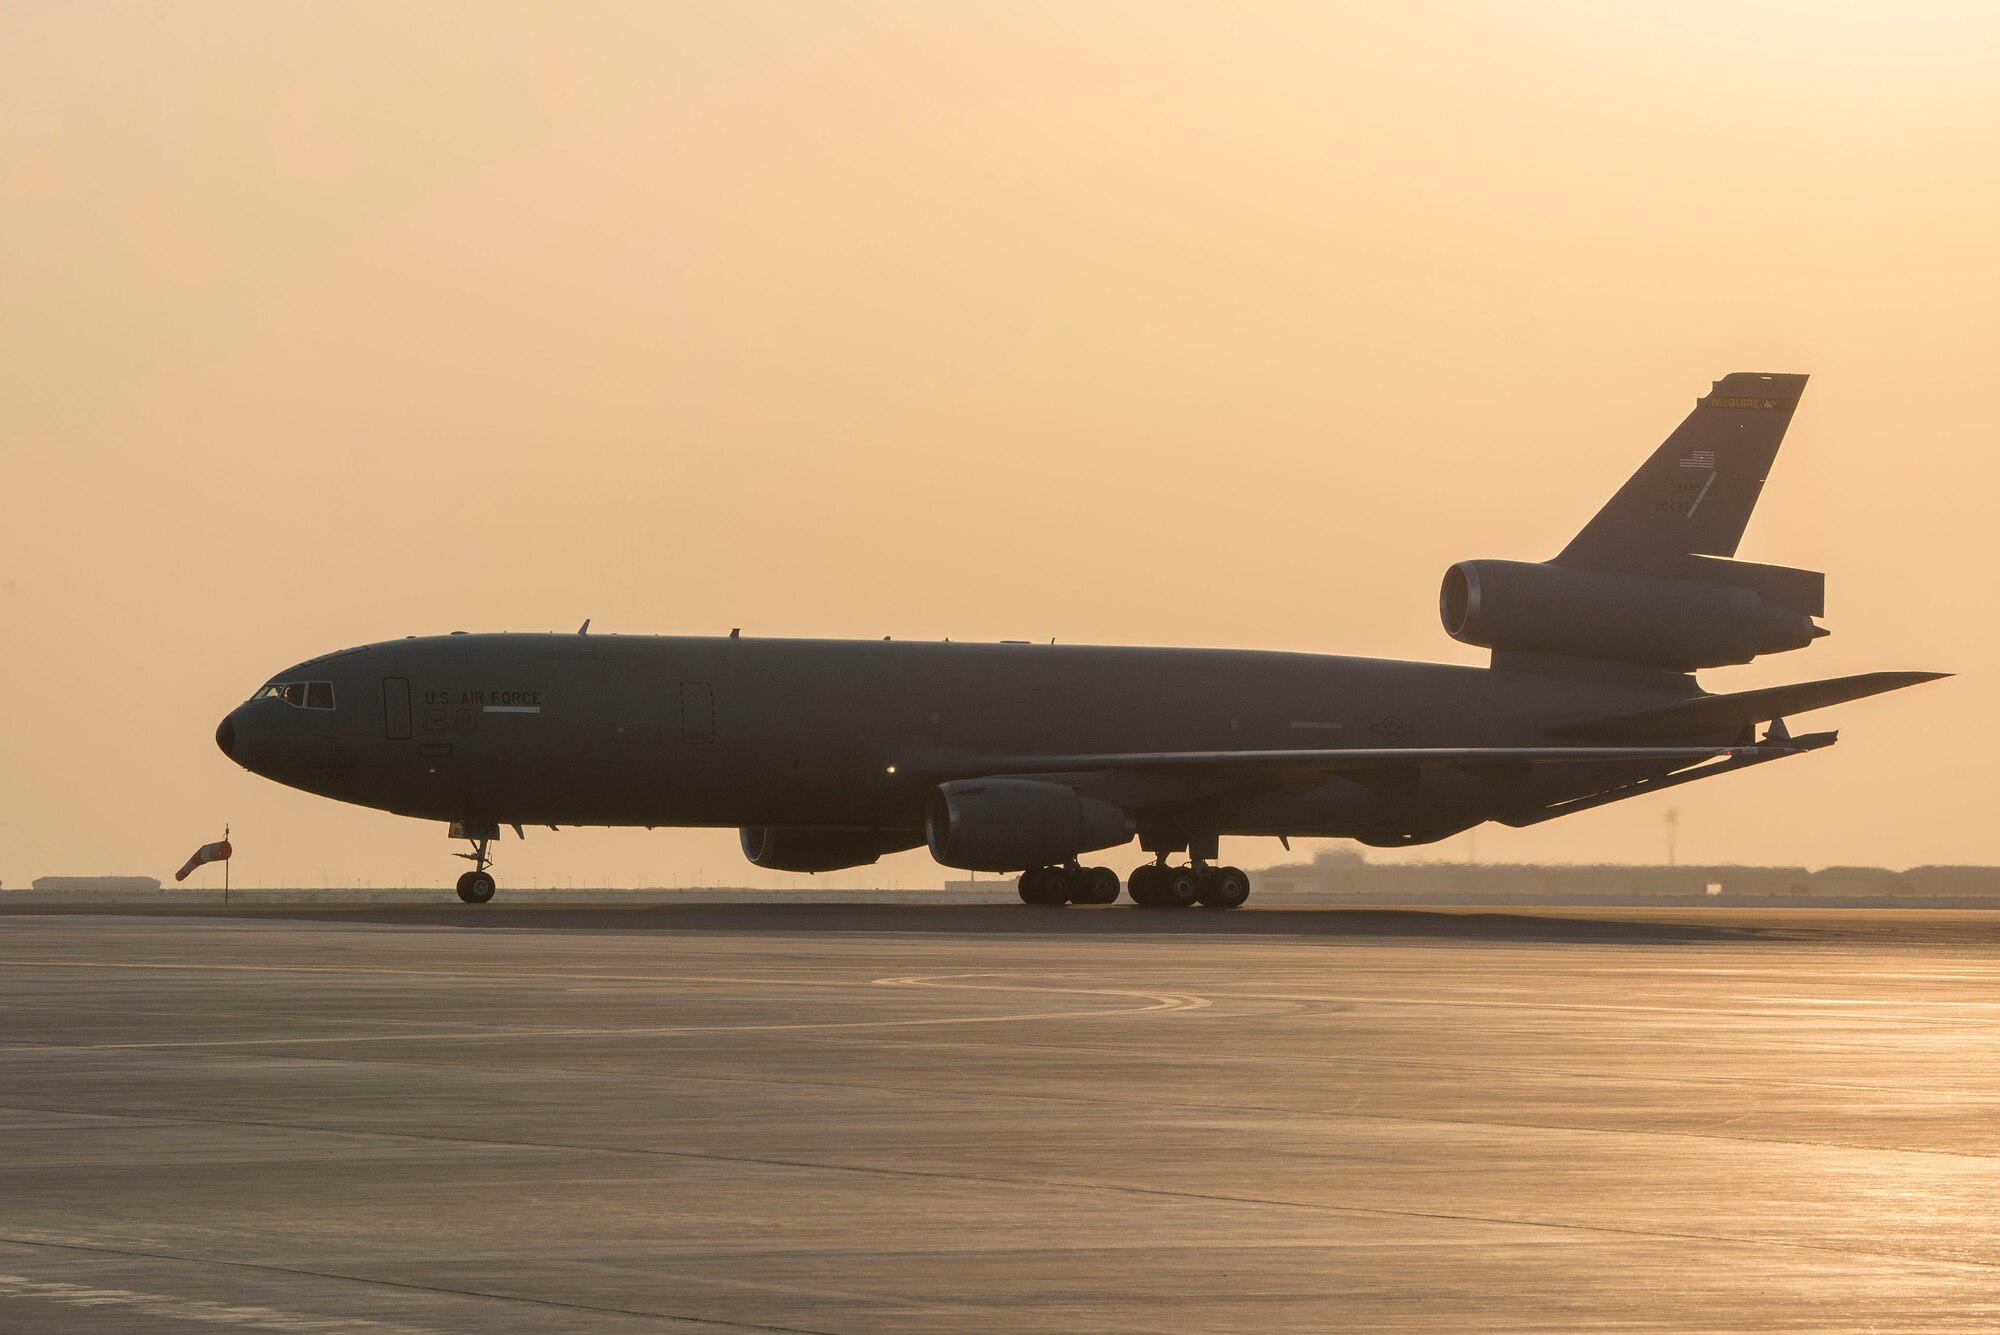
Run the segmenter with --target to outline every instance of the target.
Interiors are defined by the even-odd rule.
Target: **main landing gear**
[[[1153,908],[1187,908],[1196,904],[1215,909],[1234,909],[1245,903],[1250,895],[1250,883],[1246,873],[1234,867],[1215,867],[1199,860],[1183,867],[1170,867],[1163,858],[1158,862],[1134,870],[1129,879],[1131,895],[1137,905]]]
[[[1120,882],[1116,872],[1106,867],[1085,868],[1072,864],[1063,866],[1047,866],[1031,869],[1018,878],[1018,893],[1025,904],[1060,906],[1066,903],[1085,904],[1112,904],[1119,898]]]
[[[1214,867],[1202,862],[1174,868],[1162,861],[1136,869],[1129,878],[1130,897],[1141,907],[1184,908],[1196,905],[1221,909],[1239,908],[1248,899],[1251,885],[1246,874],[1235,867]],[[1046,906],[1113,903],[1119,898],[1119,878],[1109,867],[1085,868],[1074,865],[1031,868],[1018,879],[1018,892],[1024,903]]]

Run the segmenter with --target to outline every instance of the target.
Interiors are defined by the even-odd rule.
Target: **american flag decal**
[[[1716,465],[1714,450],[1695,450],[1679,460],[1679,466],[1688,469],[1696,469],[1713,470]]]

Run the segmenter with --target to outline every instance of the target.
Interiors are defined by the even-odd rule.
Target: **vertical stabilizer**
[[[1681,424],[1554,560],[1562,565],[1663,575],[1684,573],[1690,556],[1733,558],[1806,383],[1806,375],[1736,372],[1718,381]]]

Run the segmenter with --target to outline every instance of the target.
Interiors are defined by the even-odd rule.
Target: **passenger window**
[[[303,707],[305,703],[305,683],[285,683],[281,689],[281,698],[288,704],[298,707]]]
[[[310,709],[330,710],[334,708],[333,688],[329,681],[314,681],[307,684],[306,707]]]

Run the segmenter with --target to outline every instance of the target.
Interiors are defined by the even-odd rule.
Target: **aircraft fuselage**
[[[1686,688],[1544,676],[1473,667],[1283,652],[944,642],[487,634],[389,640],[309,661],[276,676],[273,684],[326,682],[332,709],[265,695],[236,709],[223,727],[231,757],[264,776],[327,797],[424,819],[547,825],[923,827],[933,764],[950,757],[1071,752],[1275,750],[1342,747],[1526,746],[1546,741],[1536,725],[1550,718],[1639,707],[1685,696]],[[1593,789],[1658,767],[1605,763],[1496,779],[1442,771],[1413,776],[1408,791],[1341,778],[1304,793],[1244,788],[1206,801],[1225,833],[1415,834],[1486,818],[1487,808]]]

